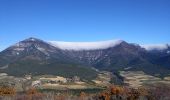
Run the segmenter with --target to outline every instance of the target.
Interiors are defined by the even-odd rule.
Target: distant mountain
[[[164,61],[167,63],[160,63],[162,62],[160,61],[156,61],[160,58],[156,55],[161,55],[161,52],[163,51],[156,51],[158,52],[157,54],[147,50],[136,44],[133,44],[123,41],[118,44],[110,47],[109,48],[92,50],[81,50],[77,51],[71,50],[67,50],[68,53],[70,57],[73,57],[73,59],[77,59],[77,61],[79,61],[87,65],[87,64],[93,66],[98,69],[102,70],[106,70],[110,71],[115,72],[122,70],[139,70],[143,71],[148,74],[155,75],[165,76],[169,74],[170,72],[170,71],[168,68],[168,66],[162,66],[163,64],[170,65],[170,63],[169,59],[165,58]],[[165,55],[167,56],[167,52]],[[164,57],[163,55],[162,57]],[[157,59],[155,59],[156,57]],[[157,62],[161,62],[159,63]]]
[[[33,38],[29,38],[9,47],[0,53],[0,71],[8,73],[8,74],[18,76],[28,74],[38,75],[43,74],[52,74],[56,75],[67,76],[67,77],[76,75],[88,79],[95,78],[98,72],[92,68],[94,67],[100,70],[106,70],[114,72],[117,72],[121,70],[141,70],[148,74],[154,75],[165,76],[170,74],[170,46],[166,44],[167,48],[161,49],[147,49],[146,47],[135,44],[130,43],[120,40],[113,41],[93,42],[92,43],[86,42],[82,43],[60,42],[49,42],[43,41],[39,39]]]
[[[160,66],[170,69],[170,46],[167,44],[163,46],[165,47],[161,49],[154,49],[148,50],[149,54],[148,54],[151,58],[152,63],[153,63]]]

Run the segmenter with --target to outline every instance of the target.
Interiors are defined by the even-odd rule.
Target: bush
[[[14,96],[16,94],[16,90],[14,88],[8,87],[0,87],[0,96]]]

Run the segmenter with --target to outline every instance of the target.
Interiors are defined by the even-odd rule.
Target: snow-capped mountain
[[[88,79],[95,77],[97,72],[91,68],[87,68],[82,65],[71,58],[73,57],[68,56],[67,52],[65,52],[65,51],[55,47],[46,42],[39,39],[33,38],[28,38],[13,45],[9,47],[0,53],[0,72],[5,72],[9,74],[10,75],[18,76],[22,76],[28,74],[36,75],[43,74],[57,75],[71,77],[75,76],[79,76],[83,78]],[[91,76],[87,76],[85,75],[86,73],[90,75]]]
[[[41,60],[48,59],[52,57],[56,58],[58,57],[63,58],[62,56],[64,55],[65,57],[65,55],[64,51],[53,46],[48,44],[48,43],[39,39],[33,38],[32,37],[27,39],[26,39],[15,44],[9,47],[3,51],[1,53],[2,57],[4,54],[7,59],[13,58],[12,59],[13,61],[18,59],[21,58],[25,57],[30,59],[34,59],[37,58],[37,60]],[[58,56],[55,56],[56,55]]]
[[[141,46],[136,44],[130,43],[120,40],[113,40],[97,42],[77,42],[79,43],[71,42],[49,41],[44,41],[39,39],[33,38],[28,38],[9,47],[0,53],[0,71],[5,72],[9,74],[16,75],[21,75],[30,73],[39,74],[62,74],[59,72],[66,73],[74,74],[71,72],[78,71],[73,73],[80,74],[82,77],[86,71],[90,73],[92,77],[95,76],[95,71],[90,68],[94,67],[101,70],[107,70],[115,72],[121,70],[126,70],[127,67],[131,69],[127,70],[141,70],[147,73],[152,75],[159,74],[162,76],[170,74],[170,52],[169,54],[170,49],[169,45],[163,46]],[[85,65],[87,67],[81,67]],[[83,68],[84,72],[81,72]]]

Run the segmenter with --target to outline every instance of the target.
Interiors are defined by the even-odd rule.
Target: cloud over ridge
[[[169,45],[170,44],[147,44],[145,45],[141,45],[141,47],[145,48],[147,50],[163,50],[168,49]]]
[[[105,49],[111,47],[113,47],[121,43],[122,42],[124,41],[120,40],[109,40],[107,41],[92,42],[71,42],[57,41],[48,41],[50,44],[58,48],[66,50],[90,50],[101,49]]]

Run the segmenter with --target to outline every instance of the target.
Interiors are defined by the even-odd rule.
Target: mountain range
[[[110,71],[114,73],[117,73],[124,70],[129,71],[143,71],[148,74],[156,76],[162,77],[166,76],[170,74],[170,45],[167,44],[162,47],[158,46],[152,46],[151,48],[132,43],[128,43],[122,40],[118,40],[101,42],[94,42],[90,43],[86,42],[82,43],[60,42],[52,41],[45,41],[35,38],[31,37],[31,38],[26,39],[15,44],[7,48],[0,53],[0,72],[4,72],[10,75],[17,76],[23,76],[28,74],[37,75],[49,74],[52,75],[58,75],[67,77],[78,76],[85,79],[92,79],[96,77],[98,73],[98,70],[103,70]]]

